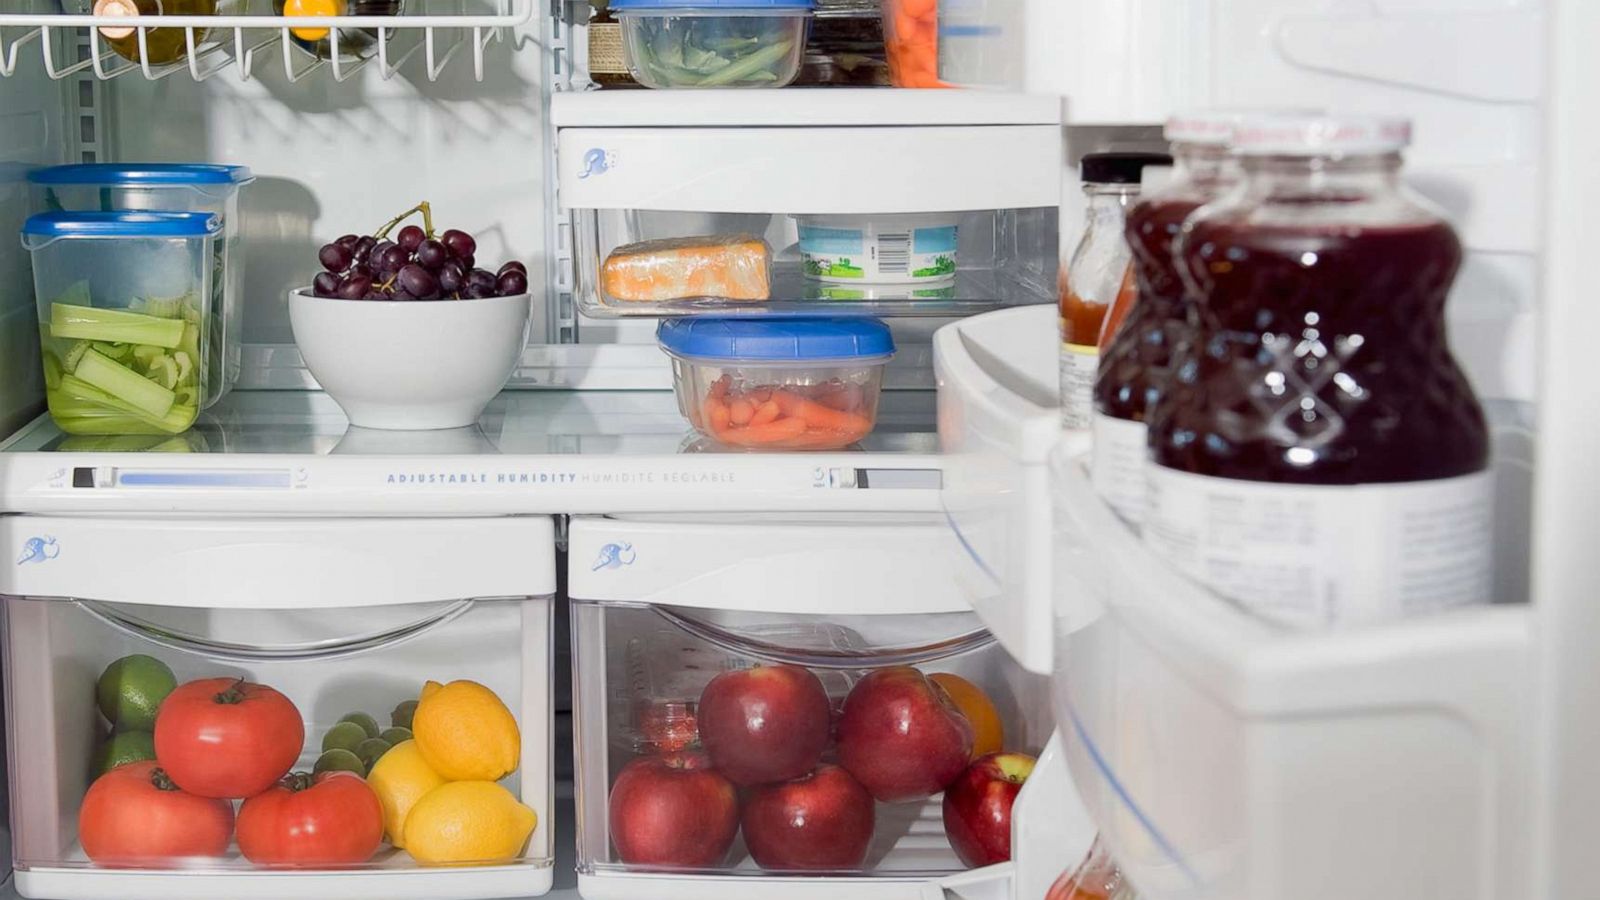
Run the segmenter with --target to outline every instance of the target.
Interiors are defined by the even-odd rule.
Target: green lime
[[[372,716],[361,712],[355,712],[346,715],[338,721],[342,722],[355,723],[361,727],[368,738],[378,738],[380,730],[376,721]]]
[[[391,749],[391,745],[382,739],[372,738],[361,742],[355,752],[360,759],[369,769],[380,758]]]
[[[383,731],[379,738],[393,747],[405,741],[413,739],[413,734],[408,728],[402,727],[393,727]]]
[[[319,774],[326,771],[349,771],[365,777],[367,769],[360,758],[352,751],[336,747],[321,754],[314,764],[314,774]]]
[[[145,731],[125,731],[115,733],[97,747],[91,763],[91,771],[95,778],[118,766],[133,762],[156,759],[152,733]]]
[[[330,728],[323,738],[321,748],[324,752],[336,749],[342,749],[353,753],[362,742],[369,739],[367,732],[356,722],[342,721]]]
[[[397,705],[391,713],[391,724],[395,727],[411,729],[414,714],[418,704],[418,700],[408,700]]]
[[[152,731],[159,705],[177,685],[173,672],[166,664],[150,656],[135,654],[113,661],[102,673],[96,685],[96,699],[99,710],[117,731]]]

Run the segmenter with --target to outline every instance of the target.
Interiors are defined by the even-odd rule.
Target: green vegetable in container
[[[744,84],[775,84],[789,77],[795,45],[789,18],[778,16],[689,16],[650,18],[640,26],[642,39],[634,43],[635,63],[652,81],[683,87],[714,87]]]

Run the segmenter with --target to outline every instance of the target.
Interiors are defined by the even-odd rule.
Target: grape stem
[[[414,214],[421,212],[423,217],[425,235],[427,239],[432,239],[435,233],[431,213],[431,207],[428,201],[422,201],[417,205],[389,221],[374,233],[374,237],[379,240],[384,239],[393,228]]]

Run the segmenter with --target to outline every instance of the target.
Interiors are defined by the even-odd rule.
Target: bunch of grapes
[[[353,300],[456,300],[518,295],[528,292],[528,273],[522,262],[512,260],[493,272],[476,266],[476,241],[469,233],[452,228],[435,237],[429,204],[424,202],[386,224],[371,236],[345,235],[319,249],[319,260],[323,268],[313,279],[313,291],[317,296]],[[424,226],[406,225],[390,240],[387,235],[399,223],[416,212],[423,213]]]

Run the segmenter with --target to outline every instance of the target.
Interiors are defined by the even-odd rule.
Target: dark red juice
[[[1463,253],[1454,231],[1442,221],[1392,226],[1242,225],[1227,219],[1201,219],[1184,242],[1184,261],[1200,296],[1201,345],[1194,357],[1195,373],[1185,380],[1183,401],[1166,404],[1151,431],[1152,460],[1159,466],[1195,474],[1252,481],[1328,485],[1423,481],[1477,473],[1488,464],[1489,441],[1483,412],[1447,345],[1443,307]],[[1145,253],[1158,247],[1166,226],[1153,225]]]

